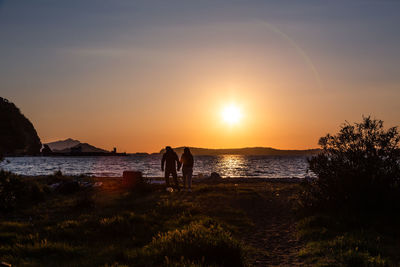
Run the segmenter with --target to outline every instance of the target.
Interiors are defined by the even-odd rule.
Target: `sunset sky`
[[[346,120],[350,122],[360,121],[363,113],[384,120],[386,126],[400,125],[400,1],[391,0],[313,1],[234,1],[204,0],[194,1],[72,0],[64,1],[46,0],[0,1],[0,96],[13,101],[33,123],[42,141],[47,142],[71,137],[110,150],[115,146],[119,151],[134,152],[156,152],[166,145],[222,148],[266,146],[284,149],[316,148],[319,137],[338,130],[338,126]],[[234,107],[241,117],[230,120],[221,116],[227,108]]]

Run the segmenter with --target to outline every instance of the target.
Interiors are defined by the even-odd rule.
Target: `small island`
[[[117,149],[114,147],[112,151],[108,151],[94,146],[87,143],[81,143],[80,141],[69,138],[68,139],[49,143],[45,144],[42,150],[42,155],[47,156],[125,156],[128,154],[124,152],[122,153],[117,152]]]

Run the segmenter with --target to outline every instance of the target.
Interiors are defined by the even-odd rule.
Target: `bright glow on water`
[[[163,177],[160,167],[161,156],[157,155],[148,155],[150,156],[102,157],[8,157],[0,164],[0,168],[22,175],[47,175],[52,174],[56,171],[61,170],[63,174],[74,175],[78,175],[82,174],[100,177],[121,177],[124,170],[135,170],[142,171],[147,177]],[[216,172],[225,177],[252,177],[275,178],[289,178],[293,177],[302,178],[309,175],[307,172],[307,157],[303,156],[254,156],[232,155],[222,155],[220,156],[195,156],[194,175],[201,174],[208,175],[212,172]]]

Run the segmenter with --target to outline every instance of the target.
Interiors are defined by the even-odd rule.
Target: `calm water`
[[[82,174],[101,177],[121,177],[124,170],[136,170],[141,171],[148,177],[161,177],[163,175],[160,169],[160,161],[161,157],[157,155],[149,156],[104,157],[8,157],[0,164],[0,168],[10,171],[17,174],[28,175],[48,175],[53,173],[58,170],[61,170],[63,174],[74,175],[78,175]],[[195,157],[194,175],[201,174],[208,175],[212,172],[216,172],[225,177],[252,177],[275,178],[287,178],[292,177],[303,178],[307,175],[307,157],[303,156],[253,156],[231,155],[222,155],[220,156],[199,156]]]

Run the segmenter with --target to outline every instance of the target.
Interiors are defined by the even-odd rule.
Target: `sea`
[[[162,177],[161,164],[161,155],[133,155],[131,156],[108,156],[100,157],[96,156],[70,157],[47,157],[43,156],[39,157],[6,157],[4,161],[0,163],[0,168],[17,174],[31,176],[50,175],[58,171],[66,175],[84,175],[96,177],[121,177],[124,170],[130,170],[141,171],[145,177]],[[194,156],[194,175],[203,176],[207,176],[214,172],[216,172],[225,178],[304,178],[312,175],[308,170],[307,156],[258,156],[236,155],[220,155],[216,156]]]

